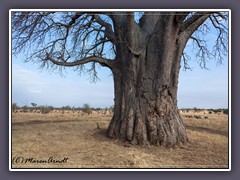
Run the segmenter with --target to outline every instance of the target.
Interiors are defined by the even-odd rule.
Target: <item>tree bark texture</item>
[[[177,94],[181,55],[185,45],[178,36],[179,30],[179,25],[173,15],[158,20],[152,32],[144,33],[139,27],[133,27],[134,23],[123,26],[114,31],[119,31],[117,38],[119,43],[116,45],[117,51],[116,63],[113,68],[115,99],[114,114],[108,128],[108,136],[112,138],[122,139],[131,143],[146,146],[152,145],[175,146],[179,144],[188,142],[188,139],[185,128],[177,107]]]

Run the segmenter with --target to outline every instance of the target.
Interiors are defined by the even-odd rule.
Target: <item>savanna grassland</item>
[[[185,123],[190,141],[189,144],[173,148],[158,147],[144,148],[139,146],[135,146],[125,142],[117,141],[106,136],[106,130],[112,115],[106,115],[94,113],[89,115],[86,114],[72,113],[51,112],[47,114],[35,113],[12,113],[12,168],[228,168],[228,116],[223,114],[210,114],[207,112],[201,112],[197,113],[191,112],[186,112],[181,114]],[[201,116],[201,119],[193,118],[196,114]]]

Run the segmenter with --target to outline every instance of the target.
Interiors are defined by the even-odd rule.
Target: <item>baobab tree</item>
[[[61,12],[55,11],[35,12],[20,12],[12,11],[12,52],[16,54],[23,51],[27,54],[26,61],[33,61],[39,63],[41,68],[49,68],[61,72],[64,67],[73,67],[77,72],[88,72],[95,81],[97,77],[96,67],[98,64],[111,70],[114,82],[114,113],[107,131],[109,137],[118,139],[145,146],[152,145],[173,146],[188,142],[188,138],[185,127],[177,107],[177,95],[179,74],[182,63],[184,69],[188,69],[188,55],[184,48],[189,41],[195,44],[195,52],[201,67],[206,68],[206,59],[215,57],[220,64],[228,49],[228,12],[210,11],[196,12],[181,11],[177,12],[158,11],[144,12],[100,11],[84,12]],[[208,48],[204,37],[211,29],[216,29],[217,35],[212,50]]]

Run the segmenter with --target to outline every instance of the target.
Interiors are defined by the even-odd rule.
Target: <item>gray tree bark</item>
[[[154,145],[171,146],[175,146],[179,144],[188,142],[188,139],[185,128],[177,107],[177,94],[181,55],[186,42],[179,39],[179,33],[180,27],[174,16],[168,16],[158,20],[154,29],[147,33],[137,26],[133,28],[134,23],[128,24],[120,29],[121,34],[117,37],[120,43],[117,46],[117,53],[116,62],[112,70],[114,78],[115,99],[114,114],[108,128],[108,137],[126,140],[133,144],[137,144],[145,146]],[[123,33],[125,37],[123,38]]]

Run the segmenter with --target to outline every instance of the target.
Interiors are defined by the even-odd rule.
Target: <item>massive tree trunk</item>
[[[114,78],[115,99],[114,114],[108,128],[108,136],[112,138],[122,139],[131,143],[145,146],[152,145],[175,146],[181,143],[186,143],[188,139],[185,128],[177,107],[177,98],[178,80],[181,56],[184,45],[178,35],[179,31],[179,26],[173,16],[168,16],[157,21],[155,27],[151,32],[144,32],[139,28],[133,28],[134,24],[126,24],[121,28],[121,32],[125,36],[119,35],[118,39],[120,43],[116,46],[117,52],[116,62],[112,70]],[[130,28],[126,27],[133,26]]]

